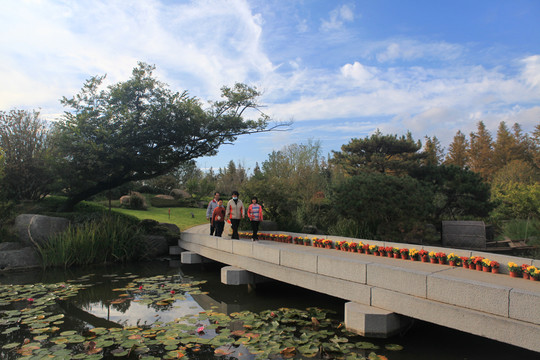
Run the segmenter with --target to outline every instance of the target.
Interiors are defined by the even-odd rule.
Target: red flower
[[[173,290],[170,291],[171,294],[175,294],[175,291]]]

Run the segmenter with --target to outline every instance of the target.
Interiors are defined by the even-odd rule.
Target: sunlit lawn
[[[129,209],[113,208],[114,211],[134,216],[142,220],[145,219],[150,219],[165,223],[171,223],[177,225],[180,229],[182,231],[194,226],[207,223],[206,216],[206,209],[196,208],[170,208],[170,218],[169,215],[169,208],[159,208],[149,207],[148,210],[133,210]]]

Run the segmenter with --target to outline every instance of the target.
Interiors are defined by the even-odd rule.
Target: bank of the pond
[[[19,296],[22,300],[8,306],[3,302],[0,308],[0,348],[17,342],[24,343],[26,339],[40,347],[55,338],[58,353],[66,350],[60,349],[64,336],[70,341],[82,341],[77,345],[88,358],[89,330],[94,328],[96,333],[108,331],[100,336],[114,336],[124,326],[145,326],[154,325],[162,326],[179,318],[194,319],[204,312],[206,318],[216,322],[219,312],[229,317],[238,314],[245,317],[264,317],[264,324],[273,324],[272,313],[282,321],[288,313],[303,317],[310,308],[325,309],[334,326],[329,331],[337,331],[337,339],[346,339],[358,356],[367,356],[372,353],[384,356],[391,360],[436,359],[536,359],[538,354],[504,344],[452,330],[421,322],[417,322],[403,334],[390,339],[383,340],[366,339],[355,335],[338,332],[343,306],[342,300],[277,282],[259,284],[255,287],[245,286],[227,286],[220,282],[220,264],[188,265],[179,266],[177,262],[160,261],[122,265],[75,268],[65,271],[55,270],[5,274],[0,276],[0,284],[58,284],[60,290],[75,284],[82,284],[82,288],[74,295],[58,302],[46,311],[45,319],[52,318],[51,326],[60,328],[57,333],[47,338],[40,334],[26,332],[24,324],[4,325],[15,310],[32,309],[27,296]],[[217,336],[216,328],[197,318],[183,341],[189,341]],[[228,355],[212,351],[203,346],[199,352],[188,351],[189,358],[251,359],[255,356],[237,351]],[[15,344],[12,348],[0,350],[0,359],[13,359],[23,357],[24,353],[17,353]],[[314,324],[311,319],[307,319],[305,334],[311,336]],[[192,328],[200,323],[206,334],[199,334]],[[290,327],[282,331],[284,340],[287,334],[296,331]],[[293,309],[289,312],[278,313],[280,308]],[[195,291],[181,294],[187,287]],[[237,340],[247,338],[239,332]],[[265,329],[260,336],[269,336]],[[285,353],[274,358],[286,358]],[[139,281],[132,286],[127,286],[134,281]],[[303,347],[304,351],[309,352],[309,347]],[[242,327],[233,331],[245,331]],[[336,339],[337,346],[343,345]],[[298,352],[295,358],[302,358]],[[181,345],[180,341],[173,346]],[[79,336],[86,337],[83,341]]]

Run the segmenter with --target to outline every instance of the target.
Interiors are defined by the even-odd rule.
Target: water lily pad
[[[2,345],[2,349],[12,349],[17,347],[20,346],[20,343],[10,343],[8,344],[7,344],[3,346]]]
[[[403,346],[396,344],[387,344],[386,346],[385,344],[385,349],[392,351],[398,351],[403,350]]]

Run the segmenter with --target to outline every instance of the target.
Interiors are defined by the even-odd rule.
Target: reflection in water
[[[91,328],[109,328],[171,322],[191,314],[196,315],[204,311],[213,311],[225,314],[247,311],[258,313],[269,310],[274,310],[284,307],[304,310],[310,307],[318,307],[333,311],[335,320],[343,320],[344,301],[339,299],[277,282],[260,284],[255,287],[245,286],[228,286],[220,282],[220,264],[211,264],[172,266],[166,261],[126,265],[100,266],[72,269],[68,271],[50,270],[46,272],[37,271],[0,275],[0,284],[26,284],[67,282],[73,279],[80,279],[89,286],[72,298],[58,303],[55,312],[65,314],[65,317],[59,325],[61,331],[74,329],[82,333]],[[539,354],[456,331],[417,321],[414,327],[406,333],[387,340],[368,340],[382,347],[377,353],[385,355],[391,360],[430,359],[501,359],[505,358],[536,359]],[[185,299],[173,301],[167,306],[155,306],[141,302],[141,298],[136,294],[123,295],[126,291],[114,291],[139,278],[156,276],[161,274],[171,281],[205,281],[199,285],[203,293],[186,295]],[[15,332],[1,335],[0,346],[22,340],[17,338]],[[399,344],[405,347],[402,351],[388,351],[383,348],[387,344]],[[360,337],[353,337],[349,340],[357,342],[367,340]],[[208,354],[208,358],[213,358],[213,354]],[[0,358],[4,358],[1,352]]]

